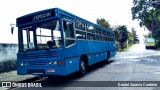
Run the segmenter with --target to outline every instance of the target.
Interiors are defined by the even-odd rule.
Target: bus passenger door
[[[64,37],[64,46],[65,46],[64,50],[65,54],[65,58],[74,57],[77,55],[77,51],[75,39],[75,33],[73,21],[72,19],[63,19],[63,23]]]
[[[63,26],[64,40],[64,52],[65,66],[66,70],[65,71],[66,74],[69,74],[79,70],[78,64],[79,60],[77,56],[76,58],[77,54],[77,48],[75,36],[74,23],[72,18],[63,18],[63,23],[62,21]]]

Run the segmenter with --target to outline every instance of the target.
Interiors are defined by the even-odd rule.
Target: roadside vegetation
[[[12,71],[17,69],[17,62],[14,60],[7,60],[3,61],[0,61],[0,73],[5,72]]]
[[[156,39],[156,46],[159,51],[160,47],[160,0],[133,0],[133,7],[131,9],[132,15],[132,19],[134,20],[138,20],[139,22],[140,27],[142,27],[146,28],[150,32],[148,36],[146,37],[154,37],[152,38]],[[130,30],[128,30],[126,25],[120,25],[112,26],[109,23],[109,21],[107,21],[103,18],[99,19],[97,19],[97,24],[98,24],[109,29],[113,30],[115,34],[115,39],[117,47],[117,51],[123,51],[127,49],[134,44],[139,43],[139,40],[137,36],[136,31],[134,27]],[[132,32],[129,32],[130,31]]]
[[[134,20],[138,20],[139,22],[139,24],[140,26],[148,29],[150,33],[149,34],[147,37],[154,37],[152,38],[156,39],[156,46],[159,50],[160,48],[160,0],[133,0],[133,7],[131,8],[132,14],[132,19]]]
[[[117,48],[117,50],[118,52],[126,50],[132,46],[134,44],[139,43],[139,41],[136,31],[134,27],[132,27],[131,31],[130,29],[131,32],[128,31],[130,30],[128,30],[126,25],[119,25],[111,27],[111,26],[108,21],[107,21],[103,18],[99,19],[97,19],[97,24],[104,27],[114,31],[115,35],[115,40]]]
[[[128,50],[132,45],[133,47],[133,44],[131,44],[127,45],[124,49],[120,49],[116,51],[119,52],[120,52]]]

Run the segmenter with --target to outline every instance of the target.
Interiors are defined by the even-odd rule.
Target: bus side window
[[[65,20],[63,20],[63,24],[65,35],[66,38],[75,38],[74,33],[73,22]]]
[[[74,31],[75,33],[73,26],[73,22],[68,20],[63,19],[63,25],[65,37],[65,46],[67,47],[75,43],[75,36]]]

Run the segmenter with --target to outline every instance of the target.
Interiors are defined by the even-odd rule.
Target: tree
[[[150,32],[147,36],[147,38],[152,38],[152,34]]]
[[[128,34],[127,27],[124,25],[120,26],[119,26],[115,29],[114,33],[115,31],[115,35],[116,41],[120,43],[120,48],[123,49],[124,49],[124,44],[127,40],[128,38]]]
[[[116,29],[114,29],[115,39],[117,41],[118,41],[120,36],[120,32],[116,26]]]
[[[138,36],[134,27],[132,27],[131,31],[132,31],[133,43],[136,44],[134,43],[139,42]]]
[[[132,14],[132,19],[135,20],[135,19],[139,20],[139,24],[142,28],[142,26],[148,27],[146,28],[152,32],[154,32],[154,30],[158,30],[156,29],[160,27],[160,4],[156,2],[160,2],[160,0],[133,0],[133,7],[131,8]],[[159,7],[156,6],[159,5]]]
[[[148,15],[145,21],[147,29],[150,30],[151,33],[153,37],[158,39],[159,38],[160,39],[158,36],[159,36],[160,26],[160,9],[156,9],[154,10],[150,10]]]
[[[106,28],[109,28],[110,30],[110,25],[108,21],[107,21],[103,18],[99,19],[97,19],[97,24]]]
[[[133,36],[131,32],[128,32],[128,44],[134,43],[133,42]]]

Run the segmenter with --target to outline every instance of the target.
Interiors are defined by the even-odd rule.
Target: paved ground
[[[12,81],[17,82],[29,79],[35,77],[31,75],[17,75],[17,71],[10,71],[12,72],[0,73],[0,81],[7,82],[8,81]],[[0,90],[4,90],[7,88],[1,87],[0,86]]]
[[[101,81],[105,81],[107,85],[111,84],[113,85],[111,81],[146,81],[160,81],[160,51],[152,50],[146,50],[143,44],[137,44],[133,46],[128,50],[124,52],[118,53],[113,59],[112,57],[111,63],[106,65],[101,63],[93,66],[88,70],[85,76],[81,77],[76,76],[76,74],[71,75],[67,77],[61,78],[63,77],[55,77],[51,79],[47,78],[45,78],[33,81],[30,81],[30,83],[41,83],[42,85],[47,87],[39,88],[14,88],[14,90],[28,90],[33,89],[42,90],[46,89],[47,90],[53,89],[51,90],[160,90],[160,88],[158,87],[103,87],[102,83],[103,84],[105,84]],[[14,79],[18,81],[21,78],[25,78],[22,76],[16,76],[14,72],[10,72],[13,74],[9,74],[8,78]],[[75,87],[69,87],[72,86],[76,85],[77,82],[80,84],[83,86]],[[8,76],[4,74],[4,75],[0,75],[1,77],[2,78],[5,76],[7,77]],[[27,78],[33,76],[24,76]],[[97,81],[100,81],[101,84],[97,83]],[[59,81],[63,81],[59,83],[56,82]],[[60,87],[53,87],[56,86],[62,86]],[[10,80],[11,79],[7,79],[5,80]],[[18,77],[17,79],[14,77]],[[4,79],[0,79],[3,80],[4,80]],[[76,81],[76,82],[72,82],[75,81]],[[88,86],[90,87],[85,87]],[[92,84],[92,88],[91,86]]]

